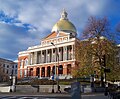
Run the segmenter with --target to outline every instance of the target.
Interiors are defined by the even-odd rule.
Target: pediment
[[[55,32],[52,32],[52,33],[45,37],[44,40],[47,39],[56,38],[57,36],[60,37],[64,36],[68,36],[68,34],[63,32],[59,32],[59,34]]]

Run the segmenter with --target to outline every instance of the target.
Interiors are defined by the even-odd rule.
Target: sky
[[[60,19],[60,14],[63,9],[67,10],[68,15],[68,19],[74,24],[77,30],[77,34],[80,36],[84,27],[87,22],[89,17],[91,16],[103,18],[101,17],[107,17],[109,21],[110,25],[112,29],[113,30],[120,21],[120,0],[0,0],[0,58],[3,58],[13,60],[13,61],[18,59],[18,53],[21,51],[27,50],[28,47],[38,45],[40,44],[41,39],[51,33],[52,28],[56,22]]]

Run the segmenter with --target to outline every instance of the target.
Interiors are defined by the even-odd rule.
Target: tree
[[[75,70],[78,71],[78,70],[84,74],[87,72],[87,76],[91,74],[96,73],[99,77],[100,75],[101,81],[101,86],[104,86],[103,77],[104,79],[103,73],[104,75],[104,69],[110,67],[108,68],[115,66],[116,62],[115,61],[115,55],[116,47],[114,43],[114,39],[113,38],[112,33],[110,33],[109,24],[107,18],[105,18],[99,19],[94,17],[90,17],[88,20],[88,22],[83,32],[83,38],[86,39],[82,41],[77,45],[76,52],[76,57],[79,64]],[[103,60],[104,55],[106,58],[106,60]],[[104,64],[105,62],[105,66]]]
[[[120,72],[119,74],[120,68],[120,43],[117,47],[116,55],[117,53],[116,57],[117,55],[116,59],[116,63],[117,63],[115,67],[114,68],[114,74],[115,74],[117,75],[112,76],[112,79],[115,80],[117,79],[113,79],[116,78],[118,79],[116,80],[120,80]],[[120,33],[120,22],[118,22],[117,26],[116,24],[115,32],[116,36],[115,34],[117,42],[117,44],[120,40],[120,35],[119,37]],[[116,74],[116,73],[117,73],[118,74]],[[115,76],[116,77],[114,77],[114,76]]]
[[[93,69],[91,59],[92,61],[91,57],[92,58],[90,53],[88,52],[91,50],[85,50],[89,47],[88,43],[85,42],[87,41],[80,41],[82,42],[78,42],[78,43],[75,50],[76,54],[75,52],[76,56],[76,58],[77,62],[78,62],[76,67],[74,68],[72,72],[73,76],[77,78],[82,77],[87,77],[94,71],[88,71]]]

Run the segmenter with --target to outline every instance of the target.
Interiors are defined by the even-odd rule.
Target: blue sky
[[[68,17],[71,22],[76,26],[78,33],[78,35],[81,35],[81,33],[87,21],[88,17],[92,16],[99,17],[104,17],[104,16],[108,17],[109,21],[111,25],[111,29],[114,30],[114,28],[120,21],[120,0],[0,0],[0,57],[3,58],[14,60],[16,60],[18,56],[17,55],[19,51],[21,51],[25,50],[30,46],[32,46],[40,44],[40,40],[51,32],[53,25],[59,20],[62,9],[65,8],[68,13]]]

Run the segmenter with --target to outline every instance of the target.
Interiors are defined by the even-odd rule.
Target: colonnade
[[[41,50],[36,52],[33,52],[29,53],[28,61],[28,65],[39,64],[45,63],[56,62],[57,53],[59,57],[59,61],[72,60],[74,59],[74,53],[73,49],[74,51],[74,46],[72,45],[68,45],[70,46],[58,47],[56,51],[56,48],[50,49]]]

